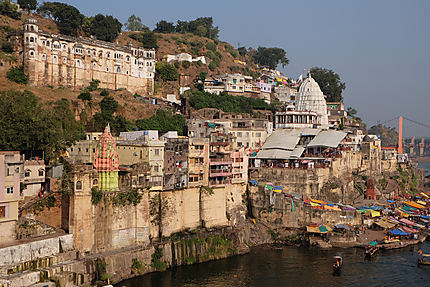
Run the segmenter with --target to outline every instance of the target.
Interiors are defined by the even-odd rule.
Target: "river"
[[[430,266],[417,266],[417,260],[418,256],[417,251],[421,248],[424,252],[430,253],[430,243],[426,242],[420,245],[410,246],[403,249],[384,251],[379,251],[375,257],[370,260],[365,259],[363,255],[364,250],[355,248],[345,249],[335,249],[323,250],[315,248],[304,248],[286,247],[279,249],[274,249],[268,246],[254,247],[249,254],[234,257],[223,260],[188,266],[174,268],[162,273],[154,273],[119,283],[116,287],[143,287],[158,286],[162,287],[175,286],[205,286],[210,287],[233,286],[265,286],[269,287],[290,286],[430,286]],[[344,264],[341,274],[334,276],[332,270],[333,256],[339,253],[344,257]]]

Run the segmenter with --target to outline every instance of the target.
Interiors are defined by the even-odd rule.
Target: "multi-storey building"
[[[189,138],[189,169],[188,167],[189,174],[189,178],[188,183],[189,187],[202,186],[208,186],[209,180],[209,138]]]
[[[164,154],[164,190],[169,190],[188,187],[188,165],[189,145],[189,141],[188,137],[178,136],[177,132],[171,132],[173,131],[167,133],[161,137],[165,141]]]
[[[67,87],[74,89],[80,89],[86,87],[93,78],[99,80],[101,88],[115,89],[124,88],[133,93],[139,93],[143,95],[153,95],[153,90],[155,67],[155,51],[129,45],[125,46],[83,37],[76,38],[63,35],[57,35],[40,30],[36,19],[27,19],[24,24],[24,30],[22,34],[15,38],[21,42],[24,71],[28,78],[30,85],[41,86]]]
[[[0,231],[0,242],[5,243],[15,240],[16,236],[16,225],[18,218],[18,201],[20,198],[20,181],[22,177],[24,160],[24,155],[21,156],[19,151],[0,151]]]
[[[219,186],[228,185],[232,183],[232,160],[231,156],[232,148],[232,138],[226,134],[213,133],[210,138],[210,143],[209,166],[210,164],[209,173],[209,186]]]
[[[222,92],[226,92],[231,94],[235,94],[252,93],[253,91],[252,77],[248,76],[245,76],[241,74],[227,74],[223,75],[216,76],[214,80],[205,80],[204,87],[204,91],[211,93],[218,94]]]
[[[247,183],[248,179],[248,168],[249,156],[247,151],[244,147],[233,150],[231,153],[232,163],[232,182],[233,184],[238,183]]]

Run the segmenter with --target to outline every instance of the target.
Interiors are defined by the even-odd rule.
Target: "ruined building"
[[[100,80],[100,87],[110,89],[126,89],[133,93],[138,93],[144,95],[153,95],[155,64],[155,50],[141,48],[130,45],[125,46],[83,37],[78,38],[62,35],[56,35],[40,30],[36,19],[27,19],[24,24],[24,32],[15,35],[16,44],[21,45],[22,56],[24,71],[28,77],[30,86],[42,86],[65,87],[76,89],[87,87],[92,79]]]

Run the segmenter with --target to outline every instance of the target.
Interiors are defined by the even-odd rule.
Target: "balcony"
[[[210,186],[218,186],[227,185],[231,184],[231,180],[227,179],[228,180],[210,180],[209,183]]]
[[[216,170],[214,171],[211,170],[210,175],[210,177],[227,177],[232,175],[231,171]]]

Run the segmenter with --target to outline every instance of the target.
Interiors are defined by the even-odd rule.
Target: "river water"
[[[417,250],[422,249],[424,253],[430,253],[430,243],[426,242],[420,245],[410,246],[403,249],[384,251],[379,251],[375,257],[370,260],[364,258],[364,250],[355,248],[345,249],[335,249],[323,250],[315,248],[308,248],[286,247],[277,250],[267,246],[253,248],[249,254],[206,263],[174,268],[162,273],[154,273],[119,283],[117,287],[143,287],[158,286],[162,287],[175,286],[204,286],[211,287],[232,286],[236,287],[243,286],[265,286],[269,287],[290,286],[430,286],[430,266],[417,266],[418,255]],[[344,260],[342,272],[338,275],[333,275],[332,271],[333,257],[337,254],[341,254]]]
[[[153,273],[119,283],[116,287],[167,287],[174,286],[180,287],[198,286],[217,287],[232,286],[236,287],[253,286],[277,287],[282,286],[430,286],[430,266],[417,266],[418,255],[417,250],[422,249],[424,253],[430,253],[430,241],[425,243],[396,250],[384,251],[379,251],[375,257],[370,260],[365,259],[363,255],[364,250],[355,248],[345,249],[335,249],[323,250],[315,248],[306,248],[286,247],[279,249],[274,249],[268,246],[253,248],[249,254],[206,263],[174,268],[160,273]],[[344,259],[344,265],[341,273],[338,277],[332,274],[333,257],[337,254],[341,254]],[[426,169],[428,175],[430,171],[430,162],[419,163],[420,168]]]

